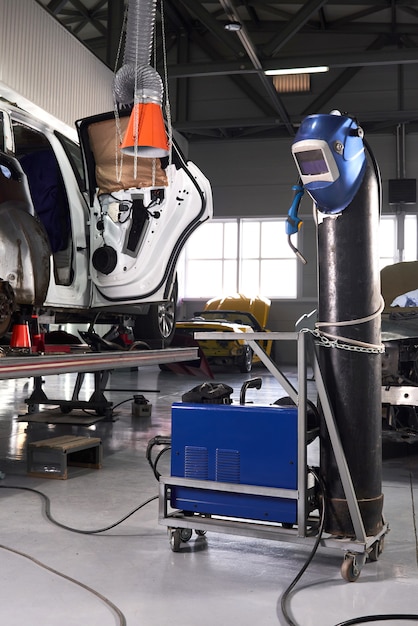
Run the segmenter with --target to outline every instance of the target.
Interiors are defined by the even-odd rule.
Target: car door
[[[76,161],[78,146],[65,137],[19,113],[12,112],[10,116],[13,151],[26,175],[34,208],[47,233],[51,251],[51,263],[49,287],[44,303],[44,307],[58,310],[87,308],[90,303],[90,292],[88,280],[88,256],[86,231],[88,215],[86,202],[82,194],[83,184]]]
[[[157,303],[168,299],[174,279],[178,257],[188,237],[198,226],[212,215],[212,196],[209,182],[194,164],[185,161],[177,150],[173,150],[172,163],[158,159],[128,157],[116,150],[118,131],[122,131],[129,118],[122,113],[115,119],[114,112],[80,120],[77,125],[87,172],[87,181],[91,211],[90,240],[90,272],[93,285],[93,303],[98,307],[121,307],[128,305],[135,307],[150,303]]]

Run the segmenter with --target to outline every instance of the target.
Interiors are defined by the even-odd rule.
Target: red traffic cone
[[[28,324],[25,322],[17,322],[13,327],[12,334],[10,342],[10,348],[13,350],[17,350],[21,351],[30,352],[31,348],[31,342],[29,328]]]

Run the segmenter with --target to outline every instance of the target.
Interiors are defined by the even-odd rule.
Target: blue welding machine
[[[298,416],[296,406],[270,406],[219,404],[174,403],[172,407],[172,435],[171,476],[195,480],[296,490],[298,482]],[[199,481],[199,487],[178,485],[172,486],[170,501],[172,507],[186,512],[294,524],[297,520],[297,500],[291,498],[237,493],[232,489],[224,491],[202,487]]]

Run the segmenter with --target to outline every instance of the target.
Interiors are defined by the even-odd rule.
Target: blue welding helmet
[[[313,199],[320,211],[326,213],[338,213],[342,211],[350,204],[357,192],[362,182],[366,166],[366,159],[362,137],[363,131],[352,118],[342,115],[338,111],[333,113],[312,115],[304,119],[296,135],[292,148],[292,153],[295,159],[303,185]]]

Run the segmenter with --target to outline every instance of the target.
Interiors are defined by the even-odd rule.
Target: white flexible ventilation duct
[[[113,86],[115,99],[117,103],[124,105],[130,104],[135,101],[162,103],[163,91],[163,86],[161,78],[155,69],[150,66],[155,21],[156,5],[156,0],[129,0],[125,48],[122,67],[116,73]]]

